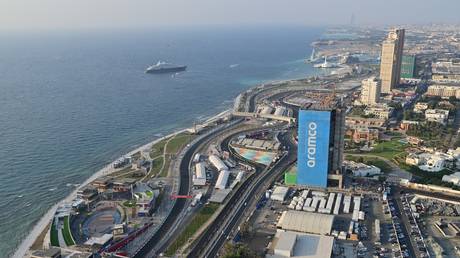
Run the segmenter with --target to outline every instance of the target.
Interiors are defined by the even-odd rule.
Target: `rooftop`
[[[322,236],[310,234],[291,232],[293,231],[278,231],[276,234],[272,243],[272,248],[269,252],[266,257],[269,258],[294,257],[303,258],[321,258],[330,257],[331,255],[334,242],[334,238],[330,236]]]
[[[321,214],[317,213],[310,213],[302,211],[289,210],[283,212],[278,222],[277,227],[286,230],[290,230],[300,232],[318,234],[326,235],[330,234],[334,220],[334,215]]]

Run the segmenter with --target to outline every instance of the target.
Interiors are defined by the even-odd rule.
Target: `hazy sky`
[[[172,25],[176,26],[191,25],[276,24],[325,25],[349,24],[352,12],[355,14],[355,24],[388,24],[413,23],[448,22],[460,23],[460,0],[0,0],[0,30],[50,29],[140,27],[146,27]]]

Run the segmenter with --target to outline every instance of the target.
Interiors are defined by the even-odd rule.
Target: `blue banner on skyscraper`
[[[327,178],[329,166],[329,149],[331,120],[331,111],[299,110],[298,141],[298,160],[297,183],[299,185],[323,187],[327,187]]]

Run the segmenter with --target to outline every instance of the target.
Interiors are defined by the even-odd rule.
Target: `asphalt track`
[[[262,189],[264,184],[271,183],[291,165],[296,161],[295,155],[291,154],[296,153],[295,146],[289,139],[290,135],[284,135],[282,141],[283,145],[288,146],[293,152],[283,157],[274,165],[268,169],[260,172],[246,180],[231,198],[218,216],[201,237],[188,255],[188,257],[217,257],[219,251],[224,244],[227,238],[232,232],[234,228],[241,220],[245,210],[249,207],[255,206],[254,205],[259,199],[254,198]]]
[[[185,199],[176,199],[174,206],[173,206],[169,215],[165,220],[157,231],[136,254],[133,256],[134,258],[149,257],[149,253],[155,248],[156,244],[160,242],[162,238],[174,225],[178,217],[185,207],[187,200]],[[193,158],[195,151],[204,143],[212,139],[217,135],[223,131],[227,129],[237,125],[239,123],[234,123],[236,124],[221,129],[211,133],[202,138],[192,145],[190,147],[185,153],[181,161],[179,169],[180,171],[180,184],[179,189],[177,193],[179,195],[188,195],[190,190],[190,179],[189,170],[190,162]]]

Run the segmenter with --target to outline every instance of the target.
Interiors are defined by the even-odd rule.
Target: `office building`
[[[296,182],[297,185],[301,185],[321,187],[325,187],[333,185],[341,187],[342,183],[342,178],[341,171],[343,159],[343,151],[345,127],[345,110],[341,107],[341,103],[333,101],[323,105],[313,105],[303,108],[299,111],[298,130],[298,156]]]
[[[415,76],[415,72],[416,58],[415,56],[411,56],[405,55],[402,57],[401,70],[401,78],[407,79],[414,78]]]
[[[380,69],[381,89],[382,93],[390,93],[393,88],[399,84],[401,72],[402,55],[403,53],[405,29],[395,29],[390,31],[386,40],[382,43],[381,60]]]
[[[381,91],[381,85],[380,81],[376,78],[375,77],[371,77],[362,81],[361,95],[360,102],[364,105],[373,105],[378,104]]]

